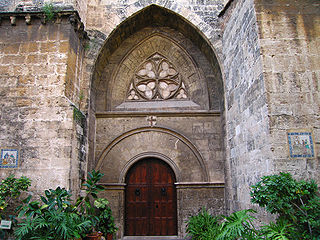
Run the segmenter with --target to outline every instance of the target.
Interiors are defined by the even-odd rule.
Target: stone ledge
[[[68,19],[70,23],[73,27],[75,32],[77,32],[79,36],[79,38],[83,38],[88,39],[87,33],[84,30],[84,25],[81,21],[80,17],[77,11],[72,10],[72,11],[67,10],[65,11],[61,11],[55,12],[55,17],[51,21],[47,21],[45,13],[43,11],[11,12],[0,12],[0,27],[3,21],[10,21],[10,22],[12,26],[16,26],[17,22],[17,19],[21,19],[21,18],[25,20],[26,26],[31,25],[33,20],[38,20],[40,19],[42,24],[51,23],[56,24],[60,24],[62,20],[63,19],[68,18]]]
[[[192,101],[188,100],[170,100],[166,101],[154,101],[146,102],[142,101],[138,102],[125,102],[116,107],[117,110],[128,109],[133,109],[131,110],[137,109],[137,110],[141,109],[145,109],[166,108],[182,108],[199,109],[200,107],[199,105]]]
[[[172,112],[164,111],[144,111],[146,112],[139,111],[141,112],[124,111],[118,112],[120,111],[101,112],[97,112],[96,114],[96,118],[112,118],[119,117],[123,118],[128,117],[144,117],[151,116],[172,117],[200,117],[198,116],[206,117],[210,117],[214,116],[218,117],[222,114],[221,113],[220,111],[209,111],[200,110],[196,111],[170,111]]]
[[[223,182],[179,182],[175,183],[177,189],[182,189],[199,188],[224,188],[225,186]]]
[[[225,186],[223,182],[179,182],[175,183],[177,189],[181,189],[200,188],[224,188]],[[101,183],[99,184],[107,188],[104,190],[125,190],[125,188],[127,184],[125,183]]]

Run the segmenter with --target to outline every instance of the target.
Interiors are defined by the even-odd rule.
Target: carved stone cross
[[[157,117],[155,116],[149,116],[148,115],[147,120],[152,128],[154,126],[157,124]]]

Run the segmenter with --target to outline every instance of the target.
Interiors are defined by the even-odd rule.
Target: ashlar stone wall
[[[320,2],[316,0],[296,1],[284,0],[286,1],[273,1],[255,0],[255,6],[262,57],[263,69],[263,73],[266,89],[268,105],[270,131],[272,155],[273,160],[272,164],[275,171],[289,171],[296,177],[302,179],[314,178],[320,184],[319,161],[319,147],[320,132],[319,128],[320,124],[319,112],[320,108],[320,56]],[[311,158],[290,158],[288,149],[287,136],[287,130],[304,130],[313,132],[315,144],[315,157]]]
[[[78,107],[79,79],[78,68],[81,57],[82,45],[80,38],[82,33],[77,30],[78,22],[76,12],[65,12],[52,22],[44,22],[41,13],[26,14],[22,13],[1,14],[0,37],[0,108],[1,112],[0,119],[0,144],[1,148],[19,149],[20,156],[18,168],[1,168],[0,177],[6,177],[9,173],[28,176],[32,181],[31,190],[40,191],[58,186],[66,187],[72,190],[79,191],[81,168],[79,152],[81,148],[80,140],[83,132],[80,126],[74,121],[73,112],[74,106]]]
[[[253,0],[240,0],[238,1],[233,1],[223,16],[223,41],[222,50],[223,54],[224,80],[226,107],[225,113],[226,129],[225,143],[226,147],[226,156],[227,202],[229,212],[250,207],[250,186],[258,181],[261,176],[268,174],[272,172],[269,128],[268,105],[263,74],[262,61],[260,53],[261,50],[259,41],[258,28]]]
[[[318,151],[319,145],[319,63],[319,1],[264,1],[243,0],[231,1],[229,7],[222,16],[223,32],[222,44],[226,106],[226,154],[227,202],[231,211],[250,207],[249,186],[257,182],[261,176],[286,171],[290,172],[297,178],[312,178],[319,182],[319,156]],[[289,145],[287,135],[289,131],[302,131],[313,132],[315,149],[315,157],[289,157]]]

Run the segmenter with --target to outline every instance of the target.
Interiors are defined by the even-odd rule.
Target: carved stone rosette
[[[155,53],[140,65],[134,75],[130,85],[127,97],[127,100],[148,100],[146,101],[155,100],[180,99],[187,99],[187,93],[183,82],[179,73],[176,69],[173,64],[169,62],[166,58],[159,54]]]

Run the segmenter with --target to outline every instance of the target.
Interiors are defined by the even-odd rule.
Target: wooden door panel
[[[142,236],[147,235],[153,236],[168,235],[177,235],[176,212],[176,190],[174,185],[175,179],[174,174],[170,167],[165,163],[156,159],[150,158],[141,161],[134,165],[129,171],[126,178],[127,187],[126,188],[126,226],[125,235],[140,235]]]

